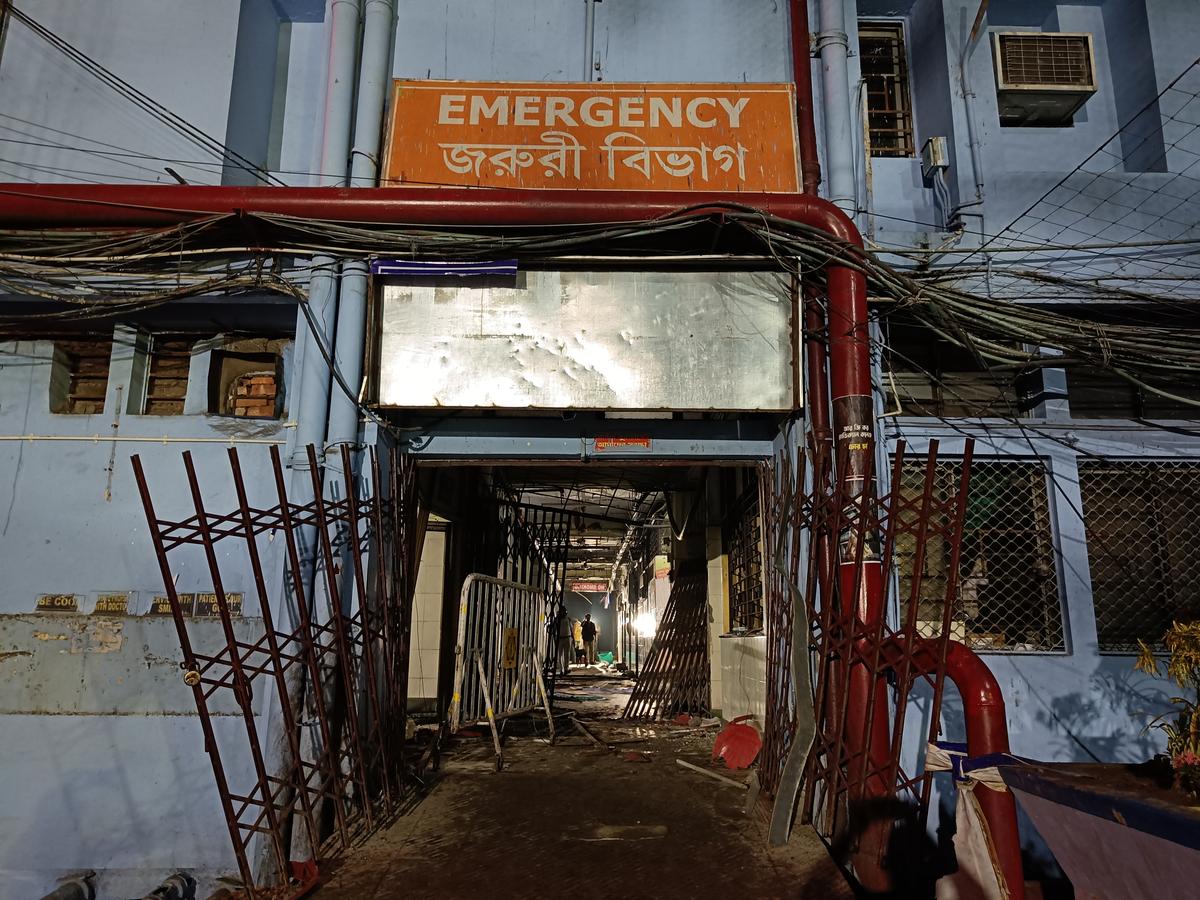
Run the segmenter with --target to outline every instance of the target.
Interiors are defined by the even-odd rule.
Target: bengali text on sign
[[[617,84],[483,83],[397,80],[394,85],[390,130],[382,180],[383,185],[438,185],[554,189],[675,190],[737,192],[796,192],[799,188],[793,89],[790,84]]]

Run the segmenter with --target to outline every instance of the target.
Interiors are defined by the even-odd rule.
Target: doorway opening
[[[431,515],[414,599],[409,707],[422,718],[444,721],[455,696],[474,673],[463,642],[464,586],[472,575],[522,584],[545,594],[532,634],[538,632],[539,661],[556,708],[603,718],[648,721],[725,713],[762,715],[761,679],[741,665],[741,647],[764,642],[763,522],[760,513],[760,463],[753,461],[632,462],[571,464],[504,460],[489,464],[423,463],[420,488]]]

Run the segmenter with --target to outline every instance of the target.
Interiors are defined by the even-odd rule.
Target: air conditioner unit
[[[1046,127],[1070,125],[1074,114],[1096,90],[1096,83],[1092,35],[1085,33],[992,32],[993,52],[1000,122],[1005,126],[1039,126]]]

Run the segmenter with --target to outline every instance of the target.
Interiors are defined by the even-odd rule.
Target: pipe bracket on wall
[[[845,47],[848,51],[850,46],[848,35],[844,32],[840,31],[821,32],[814,36],[813,43],[818,54],[825,46],[838,46]]]

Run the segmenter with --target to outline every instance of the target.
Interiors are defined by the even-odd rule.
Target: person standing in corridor
[[[557,653],[559,674],[564,675],[569,674],[571,664],[575,656],[572,635],[572,622],[564,609],[560,611],[557,633]]]
[[[597,651],[597,639],[599,631],[595,623],[591,621],[590,614],[586,615],[581,627],[581,634],[585,648],[586,662],[589,665],[594,665],[598,662]]]

